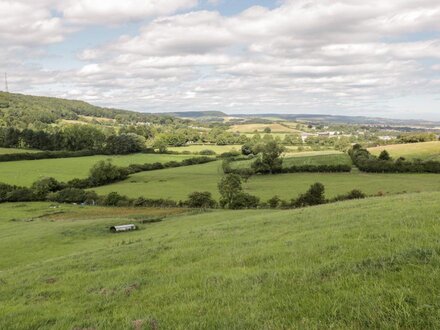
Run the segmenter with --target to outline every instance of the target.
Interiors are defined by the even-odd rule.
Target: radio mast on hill
[[[5,71],[5,91],[8,92],[9,92],[8,87],[7,74]]]

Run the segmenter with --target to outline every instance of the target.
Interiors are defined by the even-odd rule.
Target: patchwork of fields
[[[91,167],[101,160],[111,159],[114,164],[120,166],[127,166],[131,164],[137,164],[172,161],[173,160],[177,161],[193,157],[192,155],[177,155],[155,154],[135,154],[133,155],[111,156],[104,155],[83,157],[35,160],[30,160],[7,162],[0,162],[0,182],[17,185],[30,186],[33,182],[42,177],[53,177],[61,181],[67,181],[76,178],[86,178]]]
[[[315,182],[320,182],[325,185],[327,192],[327,197],[331,197],[348,192],[353,189],[359,189],[368,194],[376,194],[380,192],[384,194],[390,194],[408,192],[431,191],[440,191],[440,175],[434,174],[370,174],[354,171],[350,173],[300,173],[271,175],[256,175],[250,178],[244,185],[245,191],[266,200],[276,195],[284,199],[294,198],[305,191]],[[206,164],[138,173],[131,176],[125,181],[92,189],[101,194],[106,194],[115,191],[130,197],[137,197],[141,196],[155,198],[169,198],[175,200],[185,200],[189,193],[196,191],[210,191],[214,197],[219,198],[217,184],[222,176],[221,161]]]
[[[297,133],[301,132],[297,130],[287,126],[282,125],[278,123],[270,123],[266,124],[245,124],[235,125],[230,128],[230,131],[234,132],[245,133],[253,133],[256,131],[260,133],[263,133],[265,128],[270,128],[272,133]]]
[[[354,201],[288,211],[253,210],[247,211],[220,211],[175,216],[171,209],[168,218],[159,223],[143,224],[128,211],[126,215],[115,214],[114,218],[89,216],[89,209],[64,205],[54,210],[48,203],[0,204],[0,329],[139,329],[143,328],[176,329],[201,328],[205,329],[360,328],[434,329],[440,327],[440,275],[439,238],[440,232],[440,193],[421,193]],[[140,225],[140,230],[122,234],[110,234],[109,226],[129,221]],[[144,209],[144,217],[148,219],[150,210]],[[49,214],[59,212],[59,219]]]

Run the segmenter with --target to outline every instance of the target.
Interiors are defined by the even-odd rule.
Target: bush
[[[17,202],[34,201],[38,200],[38,198],[31,189],[27,188],[18,188],[16,189],[11,191],[6,194],[6,196],[5,200],[9,202]]]
[[[53,159],[60,158],[68,158],[90,156],[100,154],[100,153],[96,151],[84,150],[79,151],[48,151],[32,153],[25,152],[21,153],[11,154],[6,154],[0,155],[0,162],[27,160]]]
[[[119,194],[116,192],[110,192],[103,200],[103,204],[107,206],[125,206],[129,204],[128,198]]]
[[[113,154],[126,154],[135,153],[139,152],[143,150],[145,146],[145,138],[139,135],[132,133],[127,133],[129,134],[111,135],[106,139],[106,145],[105,149],[108,153]]]
[[[231,209],[242,209],[257,208],[259,204],[260,200],[258,197],[251,195],[250,194],[241,192],[241,193],[237,194],[233,200],[229,205],[230,210]]]
[[[210,208],[215,208],[217,204],[217,202],[212,198],[212,194],[209,192],[194,192],[190,194],[189,193],[188,199],[186,203],[190,208],[199,208],[203,209]]]
[[[6,198],[8,194],[9,193],[19,188],[19,187],[3,183],[0,183],[0,202],[6,201]]]
[[[277,196],[275,196],[273,197],[267,201],[267,205],[271,208],[274,209],[279,207],[281,203],[281,199]]]
[[[236,151],[231,151],[229,152],[225,152],[219,155],[220,158],[233,158],[239,156],[240,156],[240,152]]]
[[[48,193],[58,191],[64,188],[64,185],[55,179],[51,177],[47,177],[38,180],[33,183],[31,187],[35,194],[36,195],[41,198],[45,198]]]
[[[314,183],[305,194],[300,195],[297,199],[292,202],[292,206],[297,207],[301,207],[317,205],[324,204],[326,201],[324,196],[325,188],[323,184],[319,183]]]
[[[138,207],[175,207],[177,206],[177,202],[171,200],[163,199],[147,199],[143,197],[140,197],[133,201],[133,206]]]
[[[367,197],[366,194],[365,194],[359,190],[357,190],[355,189],[346,194],[337,196],[329,201],[330,202],[334,202],[348,200],[358,199],[362,199]]]
[[[54,193],[48,194],[48,200],[61,203],[84,203],[93,204],[99,199],[95,192],[91,191],[86,191],[82,189],[74,188],[66,188]]]
[[[96,186],[103,185],[117,181],[123,180],[128,177],[129,171],[125,168],[119,167],[112,164],[110,160],[102,160],[97,163],[91,168],[89,176],[89,181],[92,186]]]
[[[241,148],[241,151],[242,155],[248,156],[249,155],[253,154],[252,145],[250,143],[246,143],[248,144],[244,144]]]
[[[387,152],[389,151],[383,150],[380,154],[378,158],[381,160],[386,161],[391,160],[390,154]]]
[[[213,150],[207,149],[203,150],[202,150],[198,153],[201,155],[216,155],[216,154]]]

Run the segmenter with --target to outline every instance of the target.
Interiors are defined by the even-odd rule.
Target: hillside
[[[153,122],[165,117],[165,115],[155,115],[124,110],[98,107],[82,101],[63,99],[59,98],[36,96],[0,92],[0,127],[2,122],[10,126],[16,126],[20,127],[29,124],[33,124],[37,121],[46,124],[54,123],[58,120],[75,120],[82,116],[88,116],[102,118],[107,118],[123,120],[134,120],[138,122],[152,121]]]
[[[439,267],[440,193],[422,193],[347,202],[291,211],[222,211],[174,216],[172,208],[168,212],[169,217],[160,223],[142,224],[138,220],[148,218],[149,210],[116,212],[105,209],[82,208],[63,205],[55,210],[46,203],[6,204],[0,206],[0,329],[50,328],[101,329],[214,329],[347,328],[439,328],[440,286]],[[140,231],[114,235],[108,232],[108,226],[128,222],[140,224]]]

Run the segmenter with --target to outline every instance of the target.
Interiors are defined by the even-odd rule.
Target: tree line
[[[366,149],[359,145],[355,145],[350,149],[349,154],[353,162],[361,171],[377,173],[440,173],[440,162],[431,160],[425,161],[419,159],[413,160],[406,160],[403,156],[396,159],[392,159],[387,151],[384,149],[378,157],[373,155]]]

